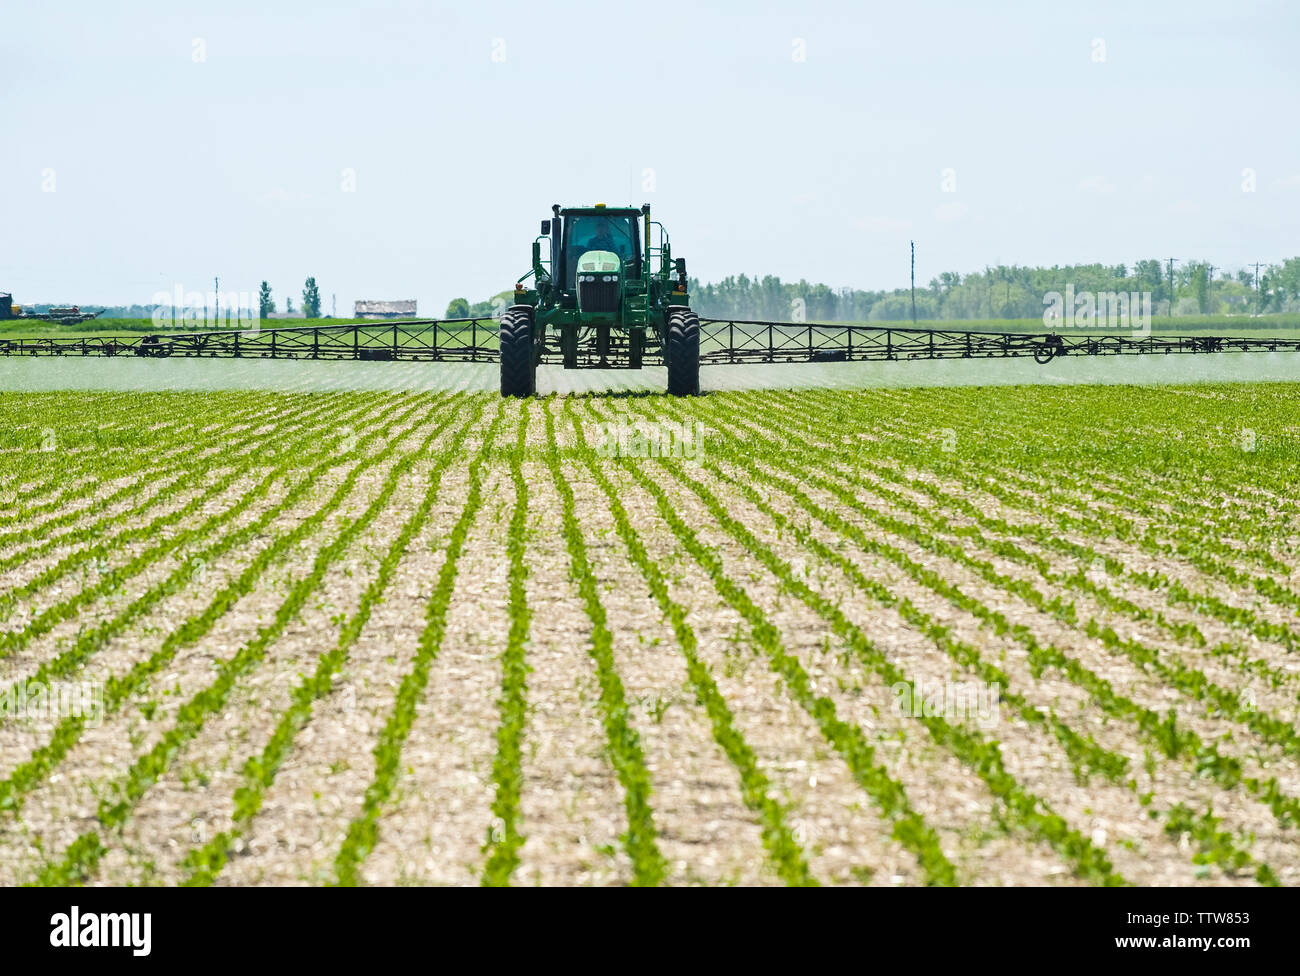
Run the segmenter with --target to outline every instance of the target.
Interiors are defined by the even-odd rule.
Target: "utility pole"
[[[915,250],[914,241],[910,241],[911,253],[911,316],[914,328],[916,324],[915,287]]]
[[[214,298],[215,320],[212,324],[219,327],[220,323],[220,300],[219,277],[214,276]]]
[[[1262,262],[1255,262],[1253,265],[1255,272],[1255,286],[1257,295],[1256,310],[1257,316],[1262,310],[1262,296],[1260,293],[1259,268],[1261,267]],[[1249,267],[1252,265],[1246,265]]]
[[[336,298],[336,294],[332,292],[331,297],[331,318],[337,318]]]
[[[1170,292],[1169,307],[1169,316],[1172,318],[1174,314],[1175,288],[1174,271],[1174,264],[1177,258],[1169,257],[1168,261]]]

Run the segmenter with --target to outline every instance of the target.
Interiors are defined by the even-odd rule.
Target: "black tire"
[[[502,316],[500,326],[500,362],[501,396],[527,397],[534,395],[536,390],[536,366],[533,347],[533,315],[531,306],[512,306]]]
[[[668,373],[667,392],[674,396],[691,396],[699,394],[699,319],[689,308],[678,306],[669,307],[667,326],[667,339],[665,356]]]

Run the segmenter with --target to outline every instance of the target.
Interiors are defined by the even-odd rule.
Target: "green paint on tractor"
[[[513,303],[501,320],[501,395],[530,396],[536,392],[536,366],[541,363],[555,363],[567,369],[641,368],[643,364],[661,362],[668,367],[668,392],[677,396],[698,394],[699,320],[689,307],[685,260],[672,257],[667,230],[650,216],[650,206],[615,208],[602,205],[568,208],[552,206],[552,218],[541,221],[541,232],[532,245],[532,267],[516,283]]]

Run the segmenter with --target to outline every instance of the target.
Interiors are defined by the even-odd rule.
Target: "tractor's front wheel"
[[[536,393],[536,366],[533,345],[533,311],[530,305],[511,306],[503,315],[500,324],[500,387],[502,396],[527,397]]]
[[[668,372],[667,393],[676,396],[690,396],[699,394],[699,321],[695,313],[685,307],[675,306],[668,309],[666,361]]]

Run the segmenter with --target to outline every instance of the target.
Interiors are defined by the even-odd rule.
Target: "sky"
[[[305,277],[317,278],[327,312],[349,313],[354,299],[417,299],[422,315],[440,315],[453,296],[479,301],[508,288],[528,269],[530,244],[552,204],[650,204],[692,276],[708,281],[739,273],[870,289],[907,285],[910,241],[916,241],[917,280],[1004,264],[1128,263],[1147,257],[1207,260],[1225,269],[1300,255],[1300,5],[1294,2],[778,3],[352,2],[120,2],[2,3],[0,106],[7,146],[0,156],[0,288],[19,302],[150,303],[159,291],[255,290],[263,279],[298,306]]]

